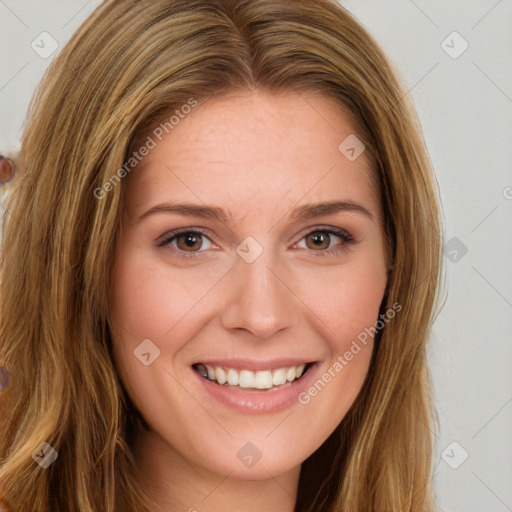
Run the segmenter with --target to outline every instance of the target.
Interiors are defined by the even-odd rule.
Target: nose
[[[223,305],[222,322],[225,329],[243,329],[249,331],[253,336],[263,339],[274,336],[278,331],[291,327],[297,316],[297,299],[292,289],[289,276],[283,269],[271,256],[269,251],[264,251],[253,263],[248,263],[241,258],[238,258],[226,281],[227,290],[225,292],[226,301]]]

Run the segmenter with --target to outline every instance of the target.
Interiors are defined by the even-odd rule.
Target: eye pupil
[[[193,245],[195,241],[195,237],[194,235],[190,235],[186,237],[187,242],[186,242],[189,246],[190,244],[191,242],[191,245]]]

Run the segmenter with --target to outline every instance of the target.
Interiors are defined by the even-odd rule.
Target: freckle
[[[0,154],[0,185],[4,185],[8,184],[14,180],[16,172],[16,167],[14,161],[11,159]]]
[[[10,377],[9,373],[6,368],[2,367],[0,367],[0,391],[2,391],[8,387],[10,383]]]

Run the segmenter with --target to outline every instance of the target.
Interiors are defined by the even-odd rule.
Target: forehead
[[[173,200],[221,205],[245,214],[248,209],[260,211],[320,200],[335,200],[346,199],[364,203],[378,215],[380,207],[370,177],[371,170],[365,153],[351,162],[338,147],[348,137],[354,137],[354,127],[336,100],[317,94],[243,92],[209,99],[184,116],[158,140],[152,131],[148,135],[155,140],[155,145],[131,173],[127,182],[127,207],[132,217],[156,203]]]

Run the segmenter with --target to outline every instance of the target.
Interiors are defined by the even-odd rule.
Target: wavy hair
[[[432,431],[438,423],[427,360],[427,343],[440,292],[442,225],[437,185],[414,108],[406,88],[382,49],[348,11],[331,0],[252,0],[113,0],[104,2],[84,22],[48,68],[30,104],[17,161],[19,173],[6,198],[0,265],[0,364],[9,370],[12,384],[1,392],[0,492],[15,508],[26,512],[55,510],[114,512],[122,495],[124,511],[151,511],[151,502],[136,482],[131,436],[135,422],[142,420],[124,390],[112,355],[109,309],[113,257],[124,203],[123,180],[98,199],[97,193],[125,163],[135,142],[160,120],[192,98],[198,100],[246,89],[274,92],[316,92],[334,98],[351,119],[359,138],[364,142],[383,208],[383,231],[392,264],[381,313],[398,302],[403,310],[378,333],[367,378],[350,410],[326,442],[302,464],[295,510],[299,512],[431,512],[437,510],[431,480],[434,446]],[[58,452],[58,460],[45,470],[33,461],[32,454],[45,441]]]

